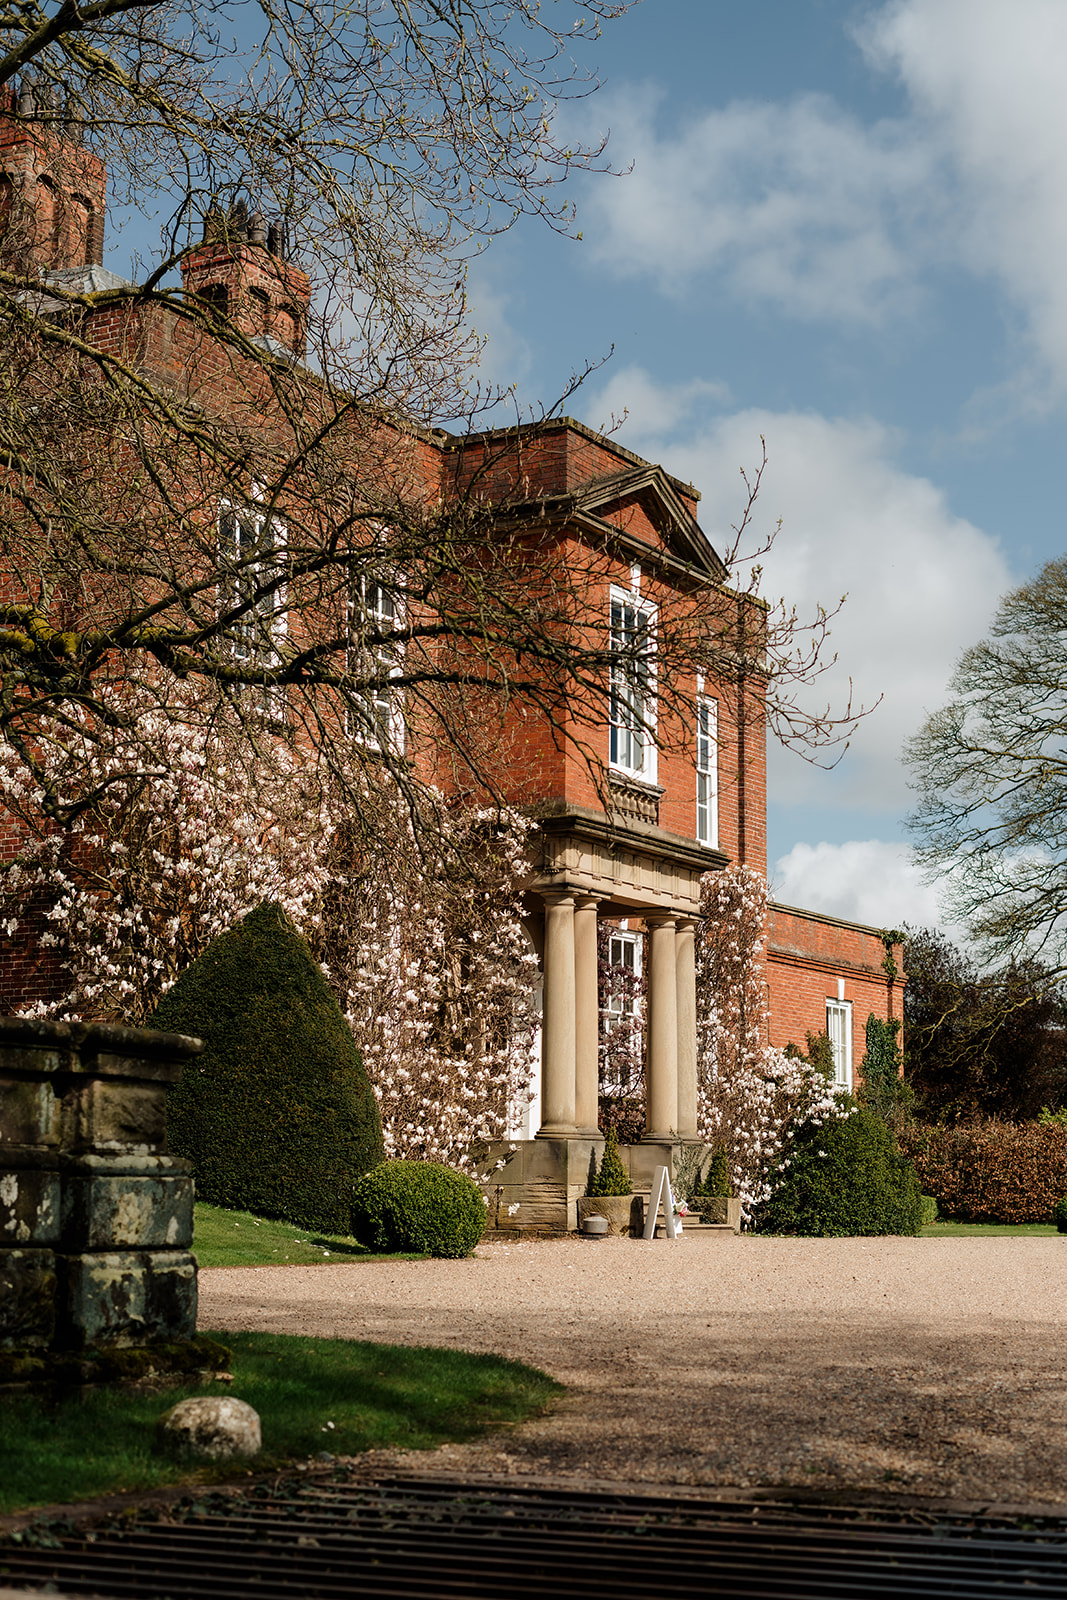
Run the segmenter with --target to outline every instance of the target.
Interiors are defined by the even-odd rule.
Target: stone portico
[[[637,918],[647,927],[646,1130],[640,1144],[622,1148],[636,1193],[649,1192],[655,1167],[669,1164],[678,1145],[697,1141],[697,1085],[695,943],[702,874],[726,866],[727,856],[631,816],[620,822],[594,810],[574,806],[541,820],[542,859],[530,886],[528,926],[542,962],[542,1017],[540,1063],[540,1124],[533,1138],[510,1141],[493,1153],[505,1162],[488,1184],[491,1225],[564,1232],[577,1227],[577,1199],[585,1193],[591,1154],[600,1155],[604,1141],[598,1129],[598,1037],[597,929],[599,918]]]

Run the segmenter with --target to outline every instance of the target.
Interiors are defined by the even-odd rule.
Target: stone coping
[[[202,1053],[204,1046],[201,1040],[192,1036],[115,1024],[52,1021],[15,1017],[0,1018],[0,1045],[43,1050],[61,1050],[65,1047],[74,1053],[91,1058],[102,1054],[157,1060],[183,1060]]]

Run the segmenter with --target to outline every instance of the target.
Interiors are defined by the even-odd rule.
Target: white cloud
[[[652,94],[631,94],[607,107],[617,159],[634,159],[633,172],[615,182],[592,186],[582,215],[591,218],[585,234],[595,257],[622,274],[651,274],[667,292],[680,290],[696,273],[724,273],[737,297],[750,302],[770,300],[797,317],[871,320],[912,297],[916,272],[906,242],[913,212],[926,201],[932,155],[905,124],[886,121],[868,129],[823,96],[805,95],[786,105],[741,101],[711,112],[675,131],[661,132],[656,123],[663,103]]]
[[[1034,345],[1060,385],[1067,381],[1067,280],[1062,269],[1067,249],[1067,100],[1063,86],[1067,46],[1067,7],[1060,0],[899,0],[879,13],[858,35],[873,65],[896,72],[907,89],[929,146],[937,145],[954,168],[967,208],[958,246],[962,262],[976,272],[994,274],[1026,316]]]
[[[771,880],[773,897],[780,902],[877,927],[900,927],[904,922],[914,927],[941,927],[953,941],[963,941],[963,931],[942,916],[937,890],[925,882],[906,845],[873,839],[832,844],[824,841],[815,846],[800,842],[774,864]]]
[[[624,444],[694,482],[703,495],[700,522],[720,550],[745,504],[739,468],[758,465],[761,435],[766,439],[769,463],[758,506],[757,531],[769,531],[781,515],[783,529],[765,565],[763,593],[769,599],[785,596],[803,618],[848,592],[848,602],[832,626],[831,650],[840,661],[808,694],[808,704],[846,700],[850,675],[858,702],[883,703],[862,723],[839,767],[829,775],[788,754],[772,752],[769,779],[775,800],[835,810],[859,807],[902,815],[912,803],[899,757],[903,742],[943,700],[947,679],[961,650],[983,636],[998,598],[1013,584],[998,542],[969,522],[953,514],[935,484],[902,471],[894,462],[895,435],[876,421],[829,419],[816,414],[749,410],[725,416],[680,419],[676,391],[657,384],[642,370],[616,373],[599,398],[601,411],[620,411],[629,402],[632,414],[618,436]]]
[[[851,325],[880,323],[915,310],[945,267],[996,285],[1005,296],[1009,325],[1023,330],[1023,370],[1007,388],[1042,400],[1067,388],[1067,100],[1062,81],[1067,52],[1067,3],[1051,0],[890,0],[852,30],[872,70],[895,77],[907,96],[902,115],[866,122],[825,95],[803,95],[781,102],[736,101],[681,122],[671,122],[669,99],[644,89],[599,99],[588,115],[607,110],[616,160],[635,162],[631,175],[590,186],[582,211],[588,247],[605,269],[652,280],[666,295],[691,291],[695,281],[746,304],[771,304],[792,318]]]

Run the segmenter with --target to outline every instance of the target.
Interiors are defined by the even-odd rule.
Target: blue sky
[[[833,772],[816,771],[791,754],[771,755],[770,872],[779,898],[876,923],[935,921],[937,898],[909,866],[903,821],[911,801],[899,755],[902,742],[943,699],[953,660],[985,631],[999,595],[1065,549],[1061,432],[1067,400],[1067,4],[1062,0],[748,0],[648,0],[606,29],[595,51],[602,88],[566,113],[578,133],[610,130],[612,159],[631,174],[574,181],[580,244],[524,223],[491,247],[471,273],[476,321],[487,338],[485,373],[515,385],[525,405],[551,404],[582,361],[614,354],[567,407],[594,427],[628,411],[617,438],[698,485],[704,526],[715,539],[742,510],[739,468],[757,463],[762,432],[769,454],[761,526],[784,520],[764,590],[796,601],[802,612],[850,594],[834,632],[839,696],[851,676],[860,700],[883,698]]]
[[[880,925],[938,921],[938,898],[910,863],[904,819],[912,802],[900,748],[944,696],[954,660],[985,632],[1000,595],[1065,550],[1062,435],[1067,392],[1067,0],[644,0],[576,55],[580,65],[596,64],[601,87],[565,110],[562,129],[587,140],[607,131],[618,176],[580,175],[569,181],[583,237],[578,243],[527,219],[490,245],[470,269],[474,321],[486,339],[482,378],[514,388],[528,413],[553,404],[578,368],[611,355],[566,408],[595,428],[625,414],[618,439],[699,487],[703,526],[720,545],[744,506],[740,469],[757,465],[763,434],[769,459],[757,526],[783,529],[766,567],[764,593],[796,604],[802,616],[849,593],[831,640],[840,660],[819,694],[881,705],[862,723],[842,761],[829,773],[771,749],[769,874],[779,899]],[[567,28],[584,14],[572,0],[541,0],[553,23]],[[109,233],[109,264],[123,272],[123,215],[117,207]],[[132,219],[125,235],[136,242],[146,224]]]

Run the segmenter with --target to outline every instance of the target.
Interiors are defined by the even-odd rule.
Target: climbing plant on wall
[[[816,1125],[837,1112],[837,1103],[827,1079],[802,1057],[792,1057],[768,1045],[768,1002],[762,962],[767,912],[767,882],[749,867],[734,866],[704,877],[697,949],[698,1129],[705,1142],[725,1149],[733,1190],[742,1200],[745,1213],[771,1193],[775,1168],[785,1155],[791,1133],[804,1124]]]

